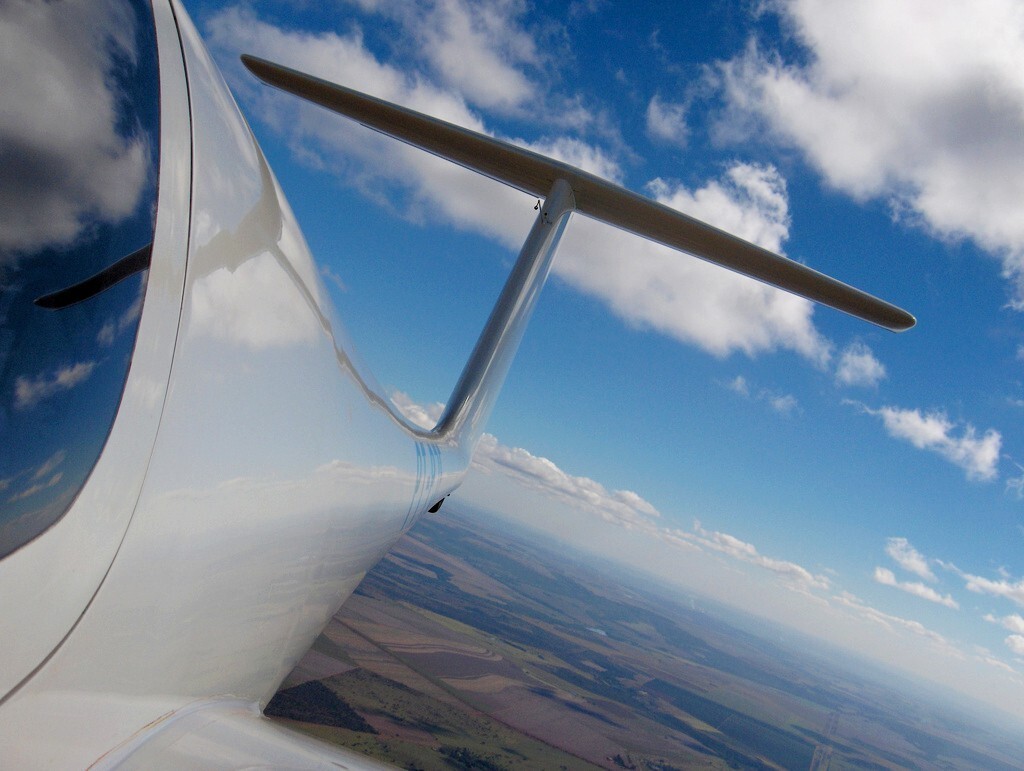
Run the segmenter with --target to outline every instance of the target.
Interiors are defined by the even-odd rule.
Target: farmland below
[[[403,767],[424,769],[623,768],[662,771],[686,768],[1016,768],[1024,746],[972,724],[896,683],[853,673],[828,656],[774,640],[767,624],[759,635],[757,621],[576,555],[570,556],[498,520],[453,508],[420,522],[367,577],[282,686],[266,713],[297,729]]]

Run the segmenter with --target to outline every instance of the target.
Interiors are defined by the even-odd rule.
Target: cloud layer
[[[1024,607],[1024,578],[1014,581],[1009,578],[991,579],[967,573],[960,572],[961,577],[965,580],[965,588],[973,593],[990,595],[1007,599],[1019,606]]]
[[[846,591],[832,598],[864,618],[889,629],[910,631],[914,634],[927,639],[947,650],[953,650],[952,646],[941,634],[929,629],[919,622],[888,614],[869,606],[857,597]]]
[[[528,489],[548,496],[581,510],[595,514],[605,521],[632,530],[637,529],[651,531],[656,528],[655,521],[661,516],[654,506],[636,493],[628,490],[609,490],[600,483],[587,477],[570,475],[547,458],[536,456],[524,449],[505,446],[490,434],[484,434],[474,456],[474,465],[486,472],[500,471]]]
[[[917,576],[930,583],[938,583],[938,578],[929,565],[929,560],[912,546],[905,537],[889,537],[886,542],[885,552],[900,568]],[[876,567],[873,574],[874,582],[891,587],[920,598],[959,611],[959,603],[949,594],[944,595],[921,581],[899,581],[891,569]]]
[[[567,504],[580,511],[593,515],[610,524],[635,532],[641,532],[667,545],[687,551],[713,552],[772,573],[787,587],[803,592],[828,589],[831,581],[824,575],[815,573],[796,563],[762,554],[754,545],[727,533],[707,530],[697,521],[691,531],[668,527],[660,522],[661,515],[653,505],[635,492],[627,490],[609,490],[600,483],[588,477],[569,475],[549,459],[536,456],[524,449],[504,446],[493,435],[485,434],[474,456],[474,466],[486,473],[501,473],[533,492]],[[418,414],[423,408],[405,406],[402,411],[409,415]]]
[[[921,582],[899,582],[892,571],[881,567],[876,567],[873,576],[877,583],[895,588],[928,601],[946,606],[952,609],[959,609],[959,604],[949,595],[941,595],[934,589]]]
[[[704,547],[721,553],[740,561],[760,567],[773,573],[803,589],[812,589],[827,590],[830,586],[830,580],[824,575],[816,574],[793,562],[773,558],[760,554],[755,546],[726,533],[706,531],[698,522],[695,526],[695,533],[690,540]]]

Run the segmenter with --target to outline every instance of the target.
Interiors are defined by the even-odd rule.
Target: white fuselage
[[[199,699],[226,698],[263,705],[360,580],[416,518],[456,486],[466,466],[466,454],[405,424],[352,362],[318,272],[277,184],[193,26],[180,8],[156,2],[161,97],[161,164],[154,250],[136,348],[121,406],[99,461],[74,504],[54,526],[0,562],[0,605],[4,652],[0,664],[0,757],[53,766],[79,766],[95,760],[150,722]]]

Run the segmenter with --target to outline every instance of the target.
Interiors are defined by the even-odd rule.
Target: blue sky
[[[897,336],[574,216],[471,475],[459,495],[590,549],[636,564],[748,610],[838,642],[1021,714],[1024,692],[1024,437],[1019,427],[1024,411],[1024,217],[1024,14],[1014,2],[957,3],[812,1],[676,3],[358,0],[317,3],[263,0],[188,4],[285,189],[361,356],[389,394],[409,411],[435,416],[458,376],[534,214],[533,200],[256,84],[237,64],[237,53],[253,53],[565,159],[908,308],[919,327]]]

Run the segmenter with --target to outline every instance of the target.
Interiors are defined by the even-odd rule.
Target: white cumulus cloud
[[[517,23],[517,13],[526,10],[523,2],[470,3],[457,0],[442,0],[421,9],[426,12],[416,14],[409,27],[416,30],[422,41],[424,51],[445,82],[465,94],[474,102],[485,107],[508,108],[520,105],[534,95],[535,89],[518,65],[536,62],[538,55],[533,40]],[[403,2],[399,6],[405,9],[415,7],[413,3]]]
[[[988,614],[983,617],[985,621],[999,625],[1013,633],[1004,638],[1004,643],[1012,652],[1018,656],[1024,656],[1024,617],[1018,614],[1011,614],[1001,617],[997,617],[991,614]]]
[[[959,609],[959,604],[949,595],[941,595],[934,589],[921,582],[902,582],[897,580],[893,572],[885,568],[876,566],[873,577],[877,583],[895,588],[928,601],[939,604],[952,609]]]
[[[554,268],[559,275],[581,291],[604,300],[620,317],[639,327],[653,329],[722,357],[737,351],[751,355],[783,348],[796,351],[817,365],[828,362],[831,344],[813,326],[811,302],[594,222],[579,217],[567,231]],[[735,162],[722,176],[695,189],[657,179],[648,188],[658,201],[777,252],[788,235],[789,219],[785,181],[774,167]]]
[[[954,0],[869,0],[839,4],[825,0],[780,0],[767,5],[782,15],[808,53],[801,63],[787,61],[755,40],[743,54],[723,65],[721,73],[734,127],[738,115],[760,121],[780,140],[800,149],[831,185],[861,199],[888,199],[894,210],[942,237],[968,237],[1001,259],[1005,274],[1015,283],[1017,305],[1024,303],[1024,220],[1019,215],[1018,202],[1024,198],[1024,9],[1017,0],[986,0],[968,5]]]
[[[987,614],[984,618],[984,620],[1000,625],[1012,632],[1019,635],[1024,635],[1024,617],[1018,614],[1011,614],[1001,617],[997,617],[991,614]]]
[[[686,121],[687,104],[666,102],[656,95],[649,102],[646,113],[646,126],[648,134],[655,139],[682,146],[686,144],[689,132]]]
[[[906,538],[896,537],[891,537],[887,539],[885,550],[887,555],[891,557],[900,567],[930,582],[936,582],[937,578],[929,566],[927,558],[915,549]]]
[[[941,411],[923,413],[917,409],[907,409],[885,406],[876,410],[860,405],[866,413],[880,417],[890,436],[910,442],[913,446],[934,452],[963,469],[969,479],[982,480],[991,480],[997,477],[1002,440],[1001,432],[990,428],[980,437],[973,425],[967,424],[960,429]]]
[[[854,342],[845,348],[840,356],[835,375],[837,383],[846,386],[861,386],[874,387],[887,376],[886,370],[883,364],[877,360],[870,348],[862,342]]]
[[[1012,577],[1002,577],[996,580],[963,572],[950,567],[964,579],[966,589],[974,593],[990,595],[1007,599],[1024,608],[1024,579],[1013,580]]]
[[[799,401],[794,395],[777,392],[765,388],[761,388],[755,391],[751,389],[751,384],[742,376],[738,376],[732,380],[721,383],[724,387],[742,397],[749,400],[766,403],[777,413],[788,416],[799,410]]]
[[[484,3],[461,0],[438,0],[430,2],[414,2],[410,0],[355,0],[364,12],[385,16],[401,27],[400,41],[430,74],[447,88],[458,91],[469,101],[481,107],[504,112],[520,112],[546,96],[537,83],[544,80],[544,71],[551,57],[530,28],[530,8],[526,0],[494,0]],[[590,117],[584,111],[569,109],[577,123]]]
[[[863,617],[879,625],[892,630],[905,630],[929,640],[951,655],[958,656],[959,652],[945,637],[917,621],[891,615],[878,610],[866,604],[856,596],[844,591],[838,595],[833,596],[833,599]]]

